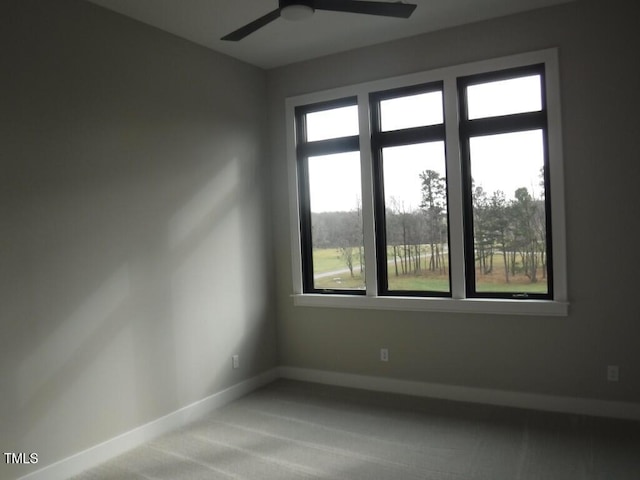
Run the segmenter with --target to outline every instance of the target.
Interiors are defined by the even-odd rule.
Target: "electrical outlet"
[[[389,360],[389,350],[386,348],[381,348],[380,351],[380,361],[384,362],[388,362]]]
[[[239,354],[238,356],[237,354],[232,356],[232,368],[234,369],[238,369],[239,367]]]
[[[607,380],[610,382],[618,382],[619,380],[619,367],[616,365],[608,365],[607,368]]]

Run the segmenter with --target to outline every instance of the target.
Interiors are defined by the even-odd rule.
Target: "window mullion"
[[[302,157],[309,157],[327,155],[352,151],[357,151],[359,147],[359,136],[351,136],[303,143],[298,146],[298,155]]]
[[[377,275],[375,233],[373,198],[374,198],[373,187],[373,178],[371,144],[370,142],[371,134],[370,130],[368,93],[361,93],[358,97],[358,109],[360,144],[360,148],[362,187],[362,213],[365,259],[365,276],[366,292],[367,296],[378,296]]]
[[[376,134],[378,145],[381,149],[388,146],[396,146],[442,140],[445,130],[444,125],[434,125],[430,126],[424,126],[404,129],[395,131],[379,132]]]
[[[464,232],[463,219],[463,194],[461,160],[461,155],[458,134],[459,119],[456,78],[452,76],[444,79],[444,95],[443,93],[446,138],[447,185],[448,199],[449,234],[451,289],[452,298],[465,298]]]
[[[466,137],[471,137],[485,135],[494,135],[504,133],[511,133],[521,131],[543,128],[547,122],[547,116],[545,111],[539,112],[529,112],[517,114],[463,121],[461,125],[461,129]]]

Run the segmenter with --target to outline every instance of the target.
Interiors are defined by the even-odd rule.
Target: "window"
[[[550,218],[547,134],[547,116],[544,92],[545,69],[543,64],[458,78],[458,95],[460,108],[459,123],[463,173],[464,177],[466,288],[468,297],[540,298],[549,299],[553,298],[552,231]]]
[[[371,116],[371,136],[374,179],[378,291],[381,295],[417,295],[450,296],[446,172],[445,149],[445,133],[443,109],[443,83],[435,83],[372,93],[369,97]]]
[[[363,294],[365,289],[364,268],[364,253],[361,206],[361,180],[357,106],[355,97],[304,106],[296,108],[297,147],[299,183],[305,187],[300,191],[300,227],[302,242],[302,269],[305,292],[339,292],[353,294]]]
[[[307,305],[475,312],[563,315],[567,314],[562,163],[556,51],[544,51],[437,70],[288,99],[287,104],[291,181],[293,240],[300,248],[293,252],[295,304]]]

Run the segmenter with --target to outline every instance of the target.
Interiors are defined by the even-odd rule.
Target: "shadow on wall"
[[[35,264],[27,283],[33,282],[29,294],[13,307],[33,330],[22,332],[20,347],[9,360],[18,362],[13,381],[14,407],[20,428],[9,432],[4,450],[40,452],[40,466],[59,459],[54,446],[65,436],[81,450],[209,395],[240,378],[233,378],[229,359],[233,353],[246,352],[244,363],[254,354],[246,349],[259,347],[259,338],[265,336],[265,299],[247,300],[246,290],[264,279],[261,204],[259,192],[248,189],[253,179],[236,157],[204,177],[202,168],[197,176],[201,188],[174,213],[123,211],[124,223],[113,219],[113,212],[98,209],[97,205],[115,207],[90,197],[74,199],[91,205],[91,221],[74,229],[53,229],[42,243],[52,248],[33,255],[42,268]],[[44,206],[50,216],[58,213],[56,204]]]

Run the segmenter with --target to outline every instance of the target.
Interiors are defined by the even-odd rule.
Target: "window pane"
[[[415,127],[435,125],[443,123],[443,109],[442,92],[439,91],[407,96],[380,101],[381,127],[381,131],[389,131]]]
[[[359,152],[343,153],[309,158],[309,178],[312,236],[314,289],[365,289],[363,232],[361,209],[361,191],[360,158]]]
[[[358,109],[356,105],[314,112],[306,114],[307,141],[315,141],[348,136],[357,135],[359,131],[358,124]]]
[[[530,131],[470,138],[471,171],[473,182],[473,211],[476,291],[481,292],[524,293],[548,293],[546,261],[545,192],[543,177],[544,161],[543,134],[541,129]]]
[[[533,75],[507,80],[490,82],[467,87],[468,119],[474,119],[528,112],[538,111],[542,110],[541,91],[541,75]]]
[[[449,275],[446,174],[444,141],[419,144],[384,148],[382,153],[385,200],[388,282],[388,290],[450,292]]]

